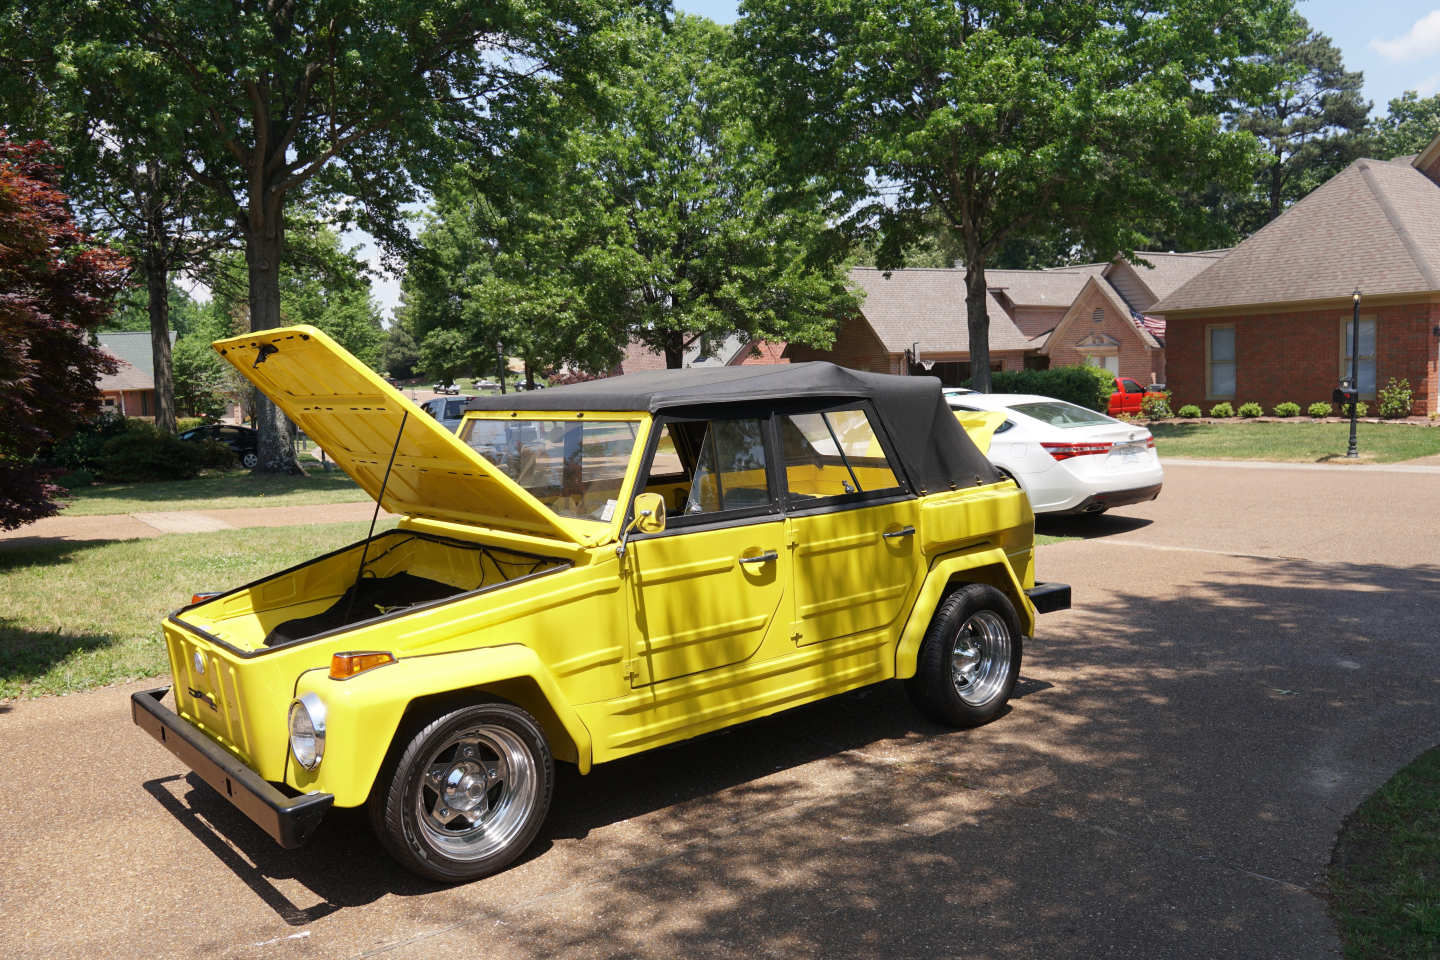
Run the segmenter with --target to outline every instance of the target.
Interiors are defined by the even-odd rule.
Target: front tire
[[[906,681],[907,694],[920,712],[934,721],[957,727],[979,726],[995,718],[1005,707],[1019,677],[1022,655],[1022,631],[1013,605],[1000,590],[985,584],[968,584],[947,595],[937,607],[918,654],[916,675]]]
[[[241,458],[241,463],[244,468],[249,469],[254,469],[258,464],[258,454],[254,452],[245,452]]]
[[[444,714],[416,732],[396,762],[388,783],[379,785],[369,804],[372,826],[389,853],[404,867],[426,878],[447,882],[469,881],[493,874],[511,864],[533,841],[547,815],[553,793],[554,762],[540,725],[529,713],[512,704],[498,701],[470,705]]]

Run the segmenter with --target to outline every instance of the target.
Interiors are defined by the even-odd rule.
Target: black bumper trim
[[[1045,613],[1068,609],[1071,607],[1071,587],[1067,584],[1055,582],[1046,582],[1036,584],[1025,592],[1038,613]]]
[[[1163,484],[1155,484],[1150,486],[1098,493],[1087,498],[1078,505],[1062,512],[1068,514],[1080,514],[1091,513],[1098,509],[1127,505],[1155,500],[1161,491]]]
[[[169,693],[169,686],[133,693],[131,702],[133,722],[147,732],[283,847],[297,848],[309,837],[333,804],[333,794],[311,793],[296,797],[287,796],[160,702]]]

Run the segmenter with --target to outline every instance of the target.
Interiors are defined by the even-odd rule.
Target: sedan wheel
[[[242,466],[248,469],[254,469],[258,464],[258,455],[254,452],[246,452],[241,457],[241,462]]]

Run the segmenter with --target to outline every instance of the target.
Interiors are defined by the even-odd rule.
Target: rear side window
[[[778,421],[787,487],[792,499],[810,499],[897,490],[900,485],[864,409],[855,408],[832,411],[781,416]]]
[[[1013,405],[1010,409],[1055,427],[1064,428],[1099,425],[1113,422],[1112,418],[1080,406],[1057,400],[1032,402]]]

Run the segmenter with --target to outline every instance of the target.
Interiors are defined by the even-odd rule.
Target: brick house
[[[102,349],[117,360],[116,373],[102,375],[97,385],[101,393],[103,411],[134,418],[152,419],[157,411],[151,336],[150,332],[101,332],[97,338]],[[172,331],[170,335],[172,347],[176,336]]]
[[[1440,140],[1438,136],[1420,155],[1387,161],[1358,159],[1210,267],[1154,305],[1167,322],[1168,382],[1177,404],[1194,403],[1206,409],[1216,403],[1257,401],[1269,411],[1276,403],[1329,401],[1334,387],[1351,369],[1352,292],[1360,290],[1359,386],[1361,398],[1374,403],[1376,388],[1394,377],[1410,381],[1413,416],[1437,411],[1437,352],[1440,342]]]
[[[1164,381],[1164,323],[1146,314],[1157,301],[1212,264],[1225,250],[1189,254],[1138,253],[1135,264],[1120,256],[1109,262],[1038,270],[986,270],[992,371],[1090,364],[1148,383]],[[857,267],[850,272],[850,283],[865,294],[859,314],[842,322],[831,350],[816,350],[791,343],[783,355],[792,361],[827,360],[852,368],[891,373],[927,373],[955,386],[971,377],[963,269],[924,268],[888,271]]]

